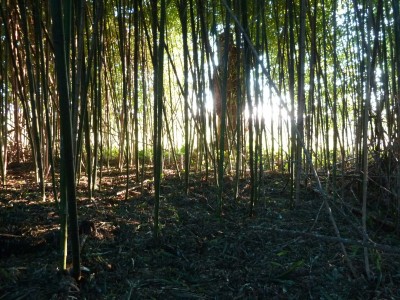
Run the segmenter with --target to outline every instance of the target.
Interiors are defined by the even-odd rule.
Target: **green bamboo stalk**
[[[69,104],[69,88],[67,70],[64,34],[63,23],[63,16],[61,2],[60,0],[52,0],[51,5],[53,41],[55,55],[55,59],[57,82],[57,87],[59,96],[61,131],[61,137],[63,140],[62,148],[64,152],[64,160],[62,163],[64,167],[66,188],[66,192],[68,204],[68,212],[71,236],[72,254],[72,260],[73,268],[70,274],[77,280],[81,278],[80,257],[80,248],[78,226],[78,220],[76,196],[75,181],[75,168],[74,163],[74,156],[72,138],[72,133],[71,118]]]

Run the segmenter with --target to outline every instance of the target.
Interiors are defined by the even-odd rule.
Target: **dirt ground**
[[[217,216],[217,191],[215,185],[199,175],[191,178],[190,194],[185,196],[183,183],[171,172],[166,171],[162,184],[162,199],[160,205],[160,239],[154,240],[152,233],[154,201],[152,184],[149,179],[144,186],[131,182],[128,197],[125,201],[124,184],[127,180],[116,171],[104,172],[101,183],[101,190],[96,192],[92,201],[88,200],[83,177],[78,188],[78,211],[81,224],[89,225],[81,234],[81,240],[85,239],[81,255],[82,279],[79,283],[59,269],[58,239],[59,217],[54,201],[40,202],[37,188],[33,181],[33,175],[25,170],[10,170],[6,187],[0,191],[0,299],[400,299],[400,265],[399,254],[373,249],[368,250],[372,277],[367,280],[364,270],[364,250],[360,245],[349,243],[345,247],[356,276],[351,272],[339,243],[312,236],[317,234],[334,237],[335,233],[320,195],[311,189],[303,189],[301,204],[290,210],[290,196],[286,176],[278,174],[265,174],[260,191],[261,197],[254,207],[254,214],[250,217],[249,182],[243,179],[240,184],[240,199],[236,201],[233,196],[234,180],[227,176],[224,187],[223,216]],[[352,240],[359,240],[360,217],[345,208],[347,204],[338,200],[330,203],[342,237]],[[370,239],[399,250],[400,240],[399,236],[371,223]],[[308,236],[295,233],[308,231]],[[48,199],[52,198],[49,186]]]

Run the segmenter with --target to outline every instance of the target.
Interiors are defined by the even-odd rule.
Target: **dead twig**
[[[316,233],[305,232],[285,229],[280,229],[272,227],[273,228],[263,228],[262,231],[268,231],[287,235],[292,236],[309,238],[316,239],[327,242],[340,243],[348,245],[353,245],[381,251],[388,253],[400,255],[400,251],[399,247],[388,245],[376,243],[370,240],[369,241],[357,240],[340,237],[329,236],[323,235]]]

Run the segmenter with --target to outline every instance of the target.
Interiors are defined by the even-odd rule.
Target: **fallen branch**
[[[348,245],[354,245],[367,248],[381,251],[394,254],[400,254],[400,248],[396,246],[392,246],[388,245],[380,244],[370,241],[355,240],[346,238],[322,235],[317,233],[304,232],[292,230],[273,228],[263,228],[262,230],[276,233],[285,234],[291,236],[302,237],[316,239],[327,242],[340,243]]]

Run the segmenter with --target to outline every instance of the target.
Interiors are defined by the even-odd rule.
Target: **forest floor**
[[[60,219],[54,201],[38,202],[38,190],[33,181],[33,175],[25,166],[9,170],[7,187],[0,190],[0,299],[400,299],[400,255],[373,249],[369,250],[372,278],[368,280],[364,275],[364,250],[359,245],[350,243],[345,246],[356,276],[350,270],[339,244],[316,236],[336,236],[321,197],[310,188],[301,192],[301,203],[294,209],[290,209],[290,194],[286,176],[267,172],[263,177],[260,200],[255,204],[253,216],[249,217],[250,197],[249,181],[240,181],[240,201],[233,198],[234,179],[226,177],[223,211],[222,217],[217,216],[217,190],[214,184],[198,175],[191,176],[189,196],[185,196],[183,184],[172,171],[165,171],[162,183],[162,196],[160,204],[160,237],[156,242],[152,235],[154,200],[152,182],[147,180],[143,188],[131,181],[128,197],[124,195],[126,178],[115,170],[103,173],[101,191],[96,191],[92,201],[88,200],[84,177],[78,187],[78,207],[79,219],[85,226],[81,238],[87,237],[81,253],[82,281],[76,282],[67,274],[59,272],[58,233]],[[332,210],[342,237],[357,240],[361,238],[351,223],[360,224],[360,217],[343,208],[343,203],[331,201]],[[374,226],[369,235],[373,241],[399,249],[400,237]],[[303,235],[299,233],[307,231],[311,235]],[[51,199],[51,187],[47,194]]]

